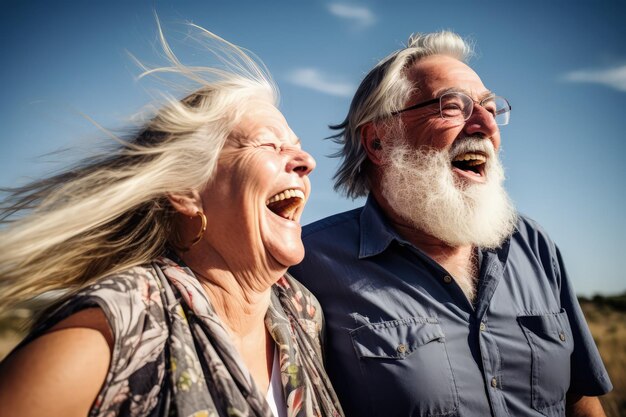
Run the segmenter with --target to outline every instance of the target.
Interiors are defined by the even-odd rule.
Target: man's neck
[[[476,283],[479,273],[479,266],[477,260],[476,248],[472,245],[463,245],[453,246],[417,228],[400,216],[381,198],[375,198],[386,215],[392,226],[400,236],[410,242],[436,262],[452,276],[470,301],[473,301],[475,293]]]
[[[466,245],[452,246],[441,240],[421,230],[417,229],[403,221],[397,221],[392,218],[391,223],[398,234],[411,243],[449,271],[454,274],[454,270],[464,269],[473,256],[475,248],[471,245]],[[446,267],[447,264],[450,268]]]
[[[474,302],[479,272],[479,268],[476,250],[472,245],[456,246],[451,246],[436,238],[418,230],[413,229],[405,230],[406,226],[394,224],[394,226],[400,235],[406,239],[436,262],[452,276],[470,302]]]

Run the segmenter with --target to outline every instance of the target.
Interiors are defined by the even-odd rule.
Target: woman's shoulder
[[[53,321],[67,317],[71,317],[92,307],[96,307],[101,310],[111,331],[113,341],[109,368],[105,383],[100,392],[96,403],[100,410],[115,410],[132,397],[141,397],[145,395],[153,400],[153,394],[132,391],[139,386],[155,387],[161,385],[163,376],[160,370],[164,365],[165,349],[169,335],[168,321],[161,295],[161,283],[156,267],[152,262],[130,268],[104,277],[83,289],[64,303],[57,311]]]
[[[41,415],[62,416],[87,415],[106,378],[113,349],[108,326],[101,310],[93,308],[80,311],[57,323],[50,330],[17,349],[8,356],[0,369],[0,403],[6,411],[12,415],[30,416]]]
[[[130,319],[137,321],[138,316],[162,316],[163,306],[160,294],[160,288],[161,284],[154,268],[151,264],[145,264],[110,274],[99,279],[67,297],[55,307],[47,312],[45,320],[41,321],[36,327],[44,331],[64,319],[84,309],[96,307],[102,310],[110,325],[116,339],[121,336],[125,336],[130,330],[127,324]]]
[[[25,342],[33,339],[47,332],[59,323],[85,310],[94,309],[100,310],[105,318],[111,331],[114,342],[116,348],[130,338],[141,338],[147,328],[155,327],[166,328],[165,323],[166,319],[161,294],[161,282],[155,268],[151,262],[147,264],[133,267],[103,277],[88,285],[71,295],[68,295],[54,307],[47,310],[34,325],[33,330]]]
[[[146,304],[159,301],[153,296],[160,293],[161,284],[153,262],[136,266],[104,276],[91,284],[80,290],[76,295],[78,297],[89,296],[93,296],[106,299],[108,298],[125,299],[129,302],[136,302],[141,301]]]
[[[96,281],[77,292],[43,315],[30,334],[11,355],[10,364],[17,370],[25,369],[23,364],[27,363],[34,376],[44,376],[53,372],[63,372],[64,380],[74,382],[84,379],[79,391],[90,398],[87,405],[93,404],[90,415],[111,413],[115,415],[124,404],[137,398],[155,400],[154,390],[146,393],[136,387],[157,387],[162,385],[163,375],[162,370],[165,365],[165,347],[169,334],[166,315],[161,297],[161,283],[154,264],[146,264],[111,274]],[[51,394],[58,387],[37,385]],[[46,357],[33,363],[34,357]]]

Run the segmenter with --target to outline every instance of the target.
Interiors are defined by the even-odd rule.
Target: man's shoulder
[[[523,214],[518,214],[516,229],[516,234],[521,237],[525,240],[533,240],[540,239],[544,241],[552,242],[547,232],[542,225],[535,220]]]
[[[560,257],[558,247],[543,227],[537,221],[522,215],[518,215],[518,221],[515,232],[512,237],[509,257],[520,258],[525,258],[530,255],[535,259],[540,261],[544,266],[544,270],[549,270],[556,267],[559,257]]]
[[[303,227],[302,238],[305,239],[309,239],[318,236],[323,236],[336,233],[338,229],[353,227],[358,224],[359,218],[364,207],[360,207],[351,210],[329,216],[311,223]]]

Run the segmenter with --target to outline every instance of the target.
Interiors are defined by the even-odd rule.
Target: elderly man
[[[507,100],[489,91],[465,61],[472,50],[456,33],[444,32],[411,37],[407,47],[385,58],[366,76],[355,95],[345,122],[335,127],[343,161],[336,175],[336,186],[352,198],[370,194],[363,208],[331,216],[306,227],[303,234],[306,250],[305,261],[290,271],[318,296],[326,315],[327,368],[348,417],[439,416],[604,416],[598,397],[613,388],[589,331],[564,268],[559,250],[539,225],[516,212],[503,187],[503,170],[497,155],[501,143],[499,126],[508,124],[511,108]]]

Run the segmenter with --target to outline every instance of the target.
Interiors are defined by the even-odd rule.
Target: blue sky
[[[101,134],[85,116],[108,128],[121,129],[150,101],[156,86],[149,81],[136,79],[140,71],[129,57],[128,51],[146,63],[160,64],[153,9],[158,13],[166,34],[185,63],[212,64],[209,56],[184,45],[185,22],[191,21],[259,55],[281,88],[281,110],[318,164],[312,176],[313,194],[304,217],[305,223],[363,204],[340,197],[332,189],[331,179],[338,162],[328,157],[337,147],[325,138],[331,133],[326,126],[344,119],[352,94],[362,78],[377,61],[401,46],[411,33],[450,29],[476,42],[476,57],[470,62],[488,88],[509,99],[513,108],[510,126],[502,128],[502,157],[506,167],[508,190],[520,211],[543,224],[560,247],[578,294],[624,292],[626,285],[621,259],[626,257],[625,183],[626,79],[626,3],[619,1],[473,1],[420,2],[416,1],[180,1],[35,2],[24,0],[3,2],[0,18],[0,41],[4,65],[0,66],[0,124],[2,128],[0,162],[0,186],[11,186],[59,166],[60,155],[37,158],[60,148],[90,149]]]

